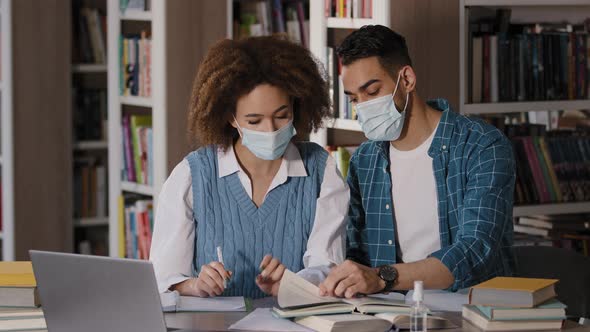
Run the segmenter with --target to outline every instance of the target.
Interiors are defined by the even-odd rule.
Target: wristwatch
[[[391,265],[383,265],[379,267],[378,268],[378,274],[381,279],[385,281],[385,286],[383,290],[380,292],[384,293],[387,293],[393,290],[393,288],[398,277],[398,272],[396,268]]]

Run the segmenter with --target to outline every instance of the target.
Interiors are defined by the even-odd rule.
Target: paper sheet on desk
[[[271,308],[258,308],[242,319],[229,327],[229,330],[265,331],[290,332],[306,332],[313,331],[291,321],[286,319],[277,318],[271,314]]]
[[[441,290],[424,290],[424,305],[432,311],[446,311],[461,312],[464,304],[468,304],[468,289],[462,289],[455,293]],[[414,291],[409,291],[406,296],[406,303],[410,304],[413,303],[412,296]]]
[[[204,298],[189,296],[181,296],[175,291],[160,294],[162,307],[164,312],[181,312],[185,311],[208,312],[223,312],[246,311],[245,301],[243,297],[222,297]]]

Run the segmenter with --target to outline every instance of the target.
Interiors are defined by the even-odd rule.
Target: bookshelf
[[[12,73],[12,14],[12,0],[0,0],[0,35],[1,41],[0,65],[1,69],[0,84],[0,134],[1,144],[0,148],[1,186],[1,191],[2,199],[0,203],[2,206],[2,228],[0,231],[0,238],[2,246],[1,259],[7,261],[15,260],[14,230],[14,189],[13,134]]]
[[[125,257],[127,252],[125,233],[125,208],[130,200],[151,201],[157,209],[157,197],[164,182],[172,170],[191,149],[186,137],[186,114],[193,80],[199,63],[208,47],[218,39],[228,36],[232,23],[227,21],[228,3],[220,2],[181,0],[176,1],[152,0],[150,8],[142,11],[128,9],[123,11],[118,0],[107,0],[108,6],[107,23],[108,27],[107,46],[108,50],[108,111],[109,235],[109,255],[115,257]],[[151,154],[153,162],[153,180],[151,184],[130,180],[121,173],[126,163],[124,155],[126,151],[123,142],[123,118],[136,115],[151,115],[152,146],[147,153]],[[121,35],[128,36],[139,35],[143,30],[151,41],[151,52],[150,70],[145,70],[151,77],[151,94],[143,94],[133,95],[120,93],[120,54],[119,39]],[[120,205],[123,199],[125,206]]]
[[[74,188],[72,200],[73,206],[72,226],[74,252],[84,254],[107,255],[108,240],[107,183],[108,176],[106,169],[108,162],[108,138],[106,130],[105,118],[107,111],[107,94],[106,31],[101,22],[106,21],[107,5],[106,0],[72,0],[72,52],[71,57],[72,89],[72,108],[73,156],[72,172]]]
[[[391,26],[390,12],[391,10],[391,2],[384,0],[373,0],[372,11],[372,18],[348,18],[326,17],[325,1],[310,1],[310,29],[311,33],[310,42],[310,49],[316,58],[323,64],[324,68],[328,68],[329,61],[326,49],[337,45],[329,45],[328,39],[329,30],[342,29],[348,30],[357,29],[365,25],[376,24]],[[338,143],[329,139],[328,129],[335,129],[348,131],[361,132],[360,126],[356,120],[340,119],[331,119],[325,122],[325,127],[310,135],[310,141],[314,142],[320,145],[325,146]],[[338,96],[333,96],[333,98],[338,98]]]
[[[584,20],[590,16],[590,2],[586,0],[562,0],[558,1],[544,0],[519,0],[515,1],[499,0],[461,0],[459,6],[459,20],[460,24],[459,35],[459,74],[461,78],[460,83],[459,109],[462,114],[482,116],[515,113],[590,109],[590,99],[584,98],[561,100],[543,100],[473,103],[470,94],[473,75],[472,63],[470,59],[472,50],[470,49],[471,37],[469,30],[472,19],[478,19],[491,13],[498,8],[511,10],[510,23],[561,23],[565,21],[571,24],[582,24]],[[515,217],[519,217],[535,215],[547,215],[585,213],[590,213],[590,202],[575,202],[527,205],[515,206],[513,213]]]

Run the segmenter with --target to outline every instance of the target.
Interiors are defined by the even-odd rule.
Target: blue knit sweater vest
[[[264,255],[271,254],[279,259],[289,269],[296,272],[303,268],[303,257],[315,218],[316,203],[319,196],[328,153],[315,143],[301,143],[296,145],[300,152],[308,177],[289,177],[286,182],[269,192],[261,206],[257,208],[241,184],[237,173],[219,178],[218,171],[217,146],[208,146],[194,151],[186,157],[191,168],[193,199],[193,218],[196,226],[194,264],[197,274],[203,265],[217,260],[216,247],[222,246],[224,262],[227,269],[233,271],[233,275],[223,296],[244,296],[250,298],[258,298],[266,296],[255,284],[255,278],[260,272],[258,267]]]

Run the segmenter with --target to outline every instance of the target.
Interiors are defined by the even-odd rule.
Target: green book
[[[502,307],[484,306],[478,305],[476,306],[482,314],[490,320],[496,321],[525,320],[561,320],[566,319],[566,315],[565,310],[567,306],[555,299],[552,299],[534,308],[516,308]]]
[[[141,155],[142,153],[140,146],[140,140],[138,128],[143,127],[152,127],[152,115],[131,115],[130,117],[132,137],[132,147],[133,155],[135,163],[136,178],[136,182],[146,184],[147,182],[147,175],[142,169]]]

